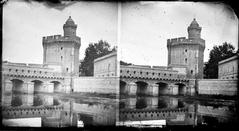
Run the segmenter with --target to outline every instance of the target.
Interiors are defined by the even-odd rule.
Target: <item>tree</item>
[[[214,46],[212,50],[210,52],[209,57],[209,61],[205,64],[204,71],[204,78],[210,78],[214,79],[218,78],[218,62],[222,60],[226,59],[235,55],[236,53],[234,46],[229,43],[225,42],[223,44],[218,46]]]
[[[113,47],[113,49],[111,49],[110,44],[108,42],[101,40],[99,41],[97,42],[99,43],[90,43],[88,47],[86,48],[85,52],[85,56],[82,62],[81,63],[80,70],[82,75],[87,76],[93,76],[94,60],[98,58],[108,54],[112,52],[116,51],[116,47]]]

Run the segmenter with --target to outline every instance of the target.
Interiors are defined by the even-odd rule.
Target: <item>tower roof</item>
[[[70,15],[69,17],[65,23],[67,25],[75,25],[74,21],[72,19]]]
[[[199,27],[199,25],[196,20],[195,18],[194,18],[190,25],[190,27]]]

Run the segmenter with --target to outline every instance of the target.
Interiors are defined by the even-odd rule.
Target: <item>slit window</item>
[[[185,63],[187,63],[187,58],[185,58]]]

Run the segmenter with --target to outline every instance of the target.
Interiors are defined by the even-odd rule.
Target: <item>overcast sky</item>
[[[94,3],[84,2],[64,3],[67,5],[52,5],[50,6],[44,3],[32,2],[31,3],[15,1],[9,1],[3,8],[3,60],[7,60],[12,62],[31,63],[36,63],[43,64],[43,56],[42,37],[44,36],[55,35],[59,34],[63,35],[63,25],[70,15],[74,21],[77,25],[77,35],[81,38],[80,59],[84,58],[85,49],[87,48],[90,42],[97,42],[102,39],[105,40],[113,46],[117,45],[117,3],[110,3],[96,2]]]
[[[120,42],[119,47],[119,58],[124,61],[136,64],[145,65],[152,65],[167,66],[167,50],[166,43],[168,38],[187,37],[187,28],[195,17],[202,29],[201,36],[206,42],[206,46],[204,54],[204,61],[207,61],[209,53],[213,46],[221,44],[226,41],[234,45],[238,49],[238,19],[233,13],[229,11],[227,7],[221,4],[173,2],[149,2],[125,3],[121,4],[120,15],[118,18],[118,7],[117,3],[89,2],[84,2],[64,3],[67,5],[48,5],[43,3],[33,2],[30,3],[14,1],[9,1],[3,8],[3,60],[7,60],[12,62],[33,63],[37,63],[41,64],[43,61],[42,37],[52,35],[63,34],[63,25],[70,15],[78,26],[77,31],[77,35],[81,38],[80,59],[84,58],[85,49],[90,42],[96,42],[101,39],[105,40],[113,46]],[[116,34],[118,30],[121,34]]]
[[[122,8],[121,17],[122,21],[121,26],[121,44],[119,45],[121,50],[120,53],[120,58],[123,60],[134,64],[145,65],[145,64],[150,65],[167,66],[167,39],[179,37],[188,37],[187,28],[195,17],[197,21],[202,28],[201,36],[206,42],[206,47],[204,53],[204,61],[208,61],[209,53],[213,46],[221,44],[226,41],[238,48],[238,18],[223,5],[215,4],[204,3],[182,2],[142,2],[140,3],[128,3],[122,4]]]

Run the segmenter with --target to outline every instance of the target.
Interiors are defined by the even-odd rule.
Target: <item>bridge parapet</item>
[[[149,68],[143,67],[145,68],[140,68],[128,66],[121,66],[120,71],[120,77],[132,78],[136,78],[153,79],[163,79],[174,80],[178,80],[187,81],[186,76],[187,75],[178,74],[178,71],[170,69],[160,68],[156,67],[156,68],[147,67]]]
[[[3,75],[11,76],[22,77],[34,77],[45,78],[49,78],[64,79],[64,77],[62,73],[58,72],[53,72],[53,69],[44,67],[39,67],[42,65],[29,64],[31,65],[24,64],[26,65],[21,64],[20,66],[17,64],[11,64],[5,63],[6,64],[3,64],[2,72],[3,70]]]

